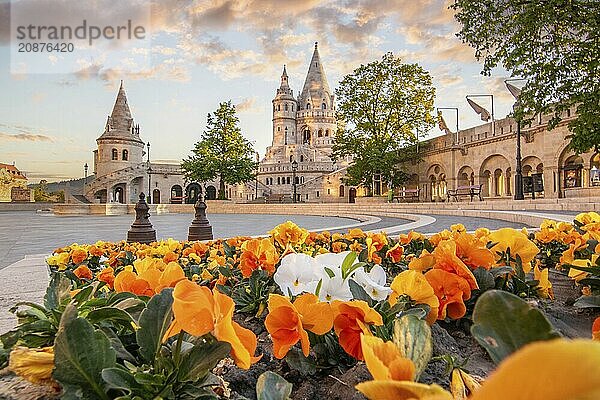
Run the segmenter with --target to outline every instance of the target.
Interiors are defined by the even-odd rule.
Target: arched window
[[[286,179],[286,183],[289,184],[291,183],[291,181],[290,177],[287,177]]]
[[[277,105],[277,111],[280,111],[280,105]]]
[[[596,153],[592,158],[591,161],[590,178],[591,186],[600,186],[600,153]]]
[[[278,133],[280,130],[281,130],[279,125],[277,128]]]
[[[288,105],[289,104],[285,103],[284,108],[285,111],[288,111]]]
[[[124,149],[122,152],[122,159],[123,161],[127,161],[128,159],[128,150]]]
[[[291,163],[293,160],[293,155],[289,155],[291,156],[289,158]]]
[[[323,133],[322,129],[319,129],[318,132],[318,137],[323,137]]]
[[[344,185],[340,185],[339,190],[339,197],[344,197],[345,195],[345,190]]]
[[[322,108],[324,111],[327,107],[325,102],[323,102],[322,104]]]
[[[306,109],[310,109],[311,107],[310,103],[307,103]]]
[[[329,131],[327,128],[325,131],[325,137],[329,137]]]
[[[117,149],[112,149],[112,160],[118,160],[118,153]]]
[[[303,162],[304,160],[304,156],[302,155],[300,155],[300,162]]]
[[[281,183],[280,177],[278,177],[277,182],[278,185],[282,184]]]

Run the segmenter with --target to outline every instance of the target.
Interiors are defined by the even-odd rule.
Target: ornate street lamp
[[[492,131],[492,135],[495,136],[495,128],[494,105],[494,96],[491,94],[483,94],[479,95],[467,95],[466,97],[467,101],[476,113],[480,115],[482,121],[487,121],[491,119]],[[484,108],[470,99],[471,98],[475,98],[477,97],[485,97],[491,99],[491,114]]]
[[[258,180],[259,164],[258,166],[259,160],[259,154],[260,153],[256,152],[256,156],[257,168],[255,179],[255,199],[259,198],[258,197]]]
[[[88,166],[87,161],[84,166],[84,185],[87,185],[87,178],[88,170]]]
[[[150,142],[148,142],[147,145],[147,162],[148,182],[148,194],[147,198],[148,200],[147,204],[152,204],[151,187],[151,176],[152,170],[150,164]]]
[[[515,112],[515,119],[517,123],[516,136],[517,143],[516,144],[516,163],[515,186],[515,191],[514,200],[524,200],[521,152],[521,115],[516,113],[517,108],[520,106],[520,102],[519,98],[521,90],[508,82],[523,81],[525,80],[521,78],[510,79],[504,80],[506,87],[516,100],[515,104],[513,106],[513,112]]]
[[[296,176],[296,172],[298,168],[298,162],[294,159],[291,164],[292,172],[293,195],[293,203],[297,203],[297,193]]]

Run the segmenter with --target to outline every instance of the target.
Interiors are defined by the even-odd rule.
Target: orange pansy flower
[[[300,341],[304,355],[308,357],[310,345],[307,330],[319,335],[323,335],[331,330],[333,322],[333,313],[328,302],[319,302],[317,295],[306,293],[297,298],[292,305],[287,297],[274,294],[269,295],[269,313],[266,318],[265,325],[273,340],[273,350],[275,357],[281,359],[286,355],[290,348]]]
[[[363,334],[361,337],[361,346],[363,353],[365,362],[369,371],[375,380],[414,380],[415,376],[415,367],[413,362],[409,359],[403,356],[398,347],[392,342],[385,342],[381,339],[377,337]]]
[[[381,315],[376,311],[368,306],[366,302],[357,300],[342,302],[337,300],[331,303],[334,316],[333,325],[341,346],[346,352],[355,358],[360,360],[364,360],[360,338],[361,334],[371,335],[372,334],[368,326],[373,325],[381,326],[383,323]]]
[[[600,340],[600,317],[597,317],[594,321],[592,327],[592,339],[596,340]]]
[[[406,295],[413,301],[418,304],[428,304],[430,307],[430,311],[426,319],[430,325],[436,321],[438,314],[439,301],[432,287],[422,273],[412,270],[408,270],[401,273],[395,277],[390,286],[393,291],[389,296],[388,301],[392,306],[396,304],[399,296]]]
[[[207,287],[199,286],[188,280],[182,280],[177,283],[173,292],[173,311],[175,318],[163,339],[165,340],[183,330],[194,336],[202,336],[211,332],[217,340],[229,343],[232,348],[232,356],[239,368],[248,369],[252,363],[256,362],[261,358],[253,356],[256,350],[257,340],[253,332],[242,327],[232,319],[235,305],[232,299],[216,290],[211,291]]]
[[[386,257],[388,257],[393,261],[391,262],[397,263],[401,261],[403,253],[404,248],[400,245],[399,241],[391,248],[386,252]]]
[[[80,266],[76,268],[73,272],[79,279],[85,279],[90,280],[93,278],[93,274],[91,270],[85,265],[80,265]]]
[[[461,232],[455,236],[454,240],[457,248],[456,253],[457,255],[469,268],[474,269],[480,267],[487,269],[490,269],[495,260],[494,254],[477,238],[465,232]]]
[[[265,238],[263,239],[252,239],[247,241],[242,244],[241,248],[243,252],[240,261],[240,269],[244,277],[249,277],[253,271],[258,269],[265,270],[270,274],[274,273],[275,269],[275,264],[279,261],[279,256],[276,249],[270,239]]]
[[[164,263],[167,264],[174,261],[177,261],[179,257],[178,256],[177,254],[172,251],[169,251],[164,255],[163,260]]]
[[[467,281],[463,278],[455,274],[439,269],[433,269],[425,273],[425,277],[433,289],[436,295],[439,300],[438,319],[443,320],[447,316],[453,319],[458,319],[463,317],[466,312],[466,307],[463,300],[468,300],[471,296],[471,289]]]
[[[114,287],[114,279],[115,281],[114,269],[111,267],[107,267],[97,274],[97,280],[103,282],[107,283],[107,284],[112,290]]]
[[[146,280],[138,278],[138,275],[132,271],[128,270],[123,270],[116,275],[114,282],[114,290],[117,292],[130,292],[140,296],[153,296],[155,293],[153,288],[149,284]]]
[[[439,269],[456,274],[466,280],[470,286],[471,290],[479,288],[476,280],[470,269],[467,266],[457,255],[457,244],[452,240],[443,240],[438,245],[433,252],[436,262],[434,269]]]
[[[539,248],[532,242],[528,238],[523,232],[510,228],[503,228],[493,232],[488,236],[488,240],[493,243],[497,243],[490,249],[493,252],[506,252],[509,247],[511,256],[511,257],[515,258],[518,254],[522,261],[523,272],[528,273],[531,271],[531,262],[539,252]]]
[[[294,246],[294,245],[303,244],[309,235],[308,231],[299,227],[295,223],[288,221],[277,226],[272,230],[269,233],[273,238],[276,242],[280,244],[282,248],[286,248],[288,244]]]
[[[83,262],[87,257],[88,255],[86,250],[80,249],[76,249],[71,252],[71,258],[74,264],[79,264]]]
[[[424,248],[418,258],[412,258],[409,263],[408,266],[409,269],[421,272],[423,272],[428,269],[432,268],[435,264],[435,257]]]

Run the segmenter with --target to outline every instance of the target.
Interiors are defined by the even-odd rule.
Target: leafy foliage
[[[258,400],[289,400],[292,390],[292,384],[287,381],[276,373],[269,371],[267,371],[259,376],[257,383],[256,391]]]
[[[219,199],[226,199],[225,184],[237,184],[247,182],[254,178],[258,164],[253,160],[254,152],[252,144],[244,138],[238,125],[239,121],[236,115],[235,108],[230,101],[221,103],[216,111],[208,114],[206,129],[203,133],[200,141],[196,143],[191,156],[184,160],[181,165],[187,179],[203,182],[216,179],[220,180]]]
[[[396,186],[408,180],[409,175],[397,165],[399,163],[416,157],[417,132],[425,132],[434,124],[434,118],[432,114],[435,91],[430,74],[417,64],[403,64],[400,59],[389,53],[380,60],[359,67],[351,74],[344,77],[336,91],[338,99],[338,118],[343,125],[338,130],[333,148],[333,155],[336,159],[351,156],[354,162],[347,170],[349,184],[370,187],[374,174],[381,174],[384,180]]]
[[[590,149],[600,152],[600,81],[597,76],[600,65],[600,54],[597,50],[600,46],[600,7],[596,0],[555,0],[533,1],[510,0],[488,1],[484,4],[467,0],[456,0],[451,7],[457,12],[455,17],[462,26],[458,36],[474,48],[476,57],[483,60],[483,74],[490,75],[493,68],[500,65],[507,69],[514,76],[526,78],[527,82],[519,97],[520,105],[516,116],[526,113],[554,113],[548,128],[554,128],[561,120],[566,109],[577,106],[577,118],[568,124],[572,132],[571,147],[577,152],[584,152]]]
[[[473,317],[474,324],[471,328],[472,335],[487,351],[494,362],[498,363],[524,345],[533,341],[554,339],[559,336],[542,312],[518,297],[510,293],[497,290],[491,290],[482,294],[475,306]]]

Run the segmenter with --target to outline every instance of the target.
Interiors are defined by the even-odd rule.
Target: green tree
[[[237,184],[247,182],[254,179],[257,167],[257,162],[253,161],[254,151],[252,144],[244,138],[238,125],[239,121],[236,115],[235,107],[229,102],[221,102],[217,111],[208,114],[206,129],[192,151],[192,155],[183,161],[181,166],[184,171],[186,179],[202,182],[219,178],[219,199],[226,199],[225,184]]]
[[[525,78],[527,82],[520,95],[520,104],[516,115],[539,113],[553,114],[549,129],[557,125],[566,109],[577,106],[577,118],[568,125],[572,133],[570,145],[578,153],[593,149],[600,152],[600,0],[456,0],[451,7],[456,11],[455,18],[463,26],[457,36],[475,49],[477,58],[483,61],[483,74],[490,75],[494,67],[501,65],[514,76]]]
[[[416,157],[417,132],[425,132],[431,128],[435,121],[433,114],[435,92],[430,74],[417,64],[405,64],[391,53],[386,53],[381,60],[362,65],[350,74],[344,77],[336,91],[338,102],[337,114],[340,125],[333,146],[333,159],[339,159],[350,155],[354,161],[347,171],[347,184],[371,187],[373,175],[380,174],[385,181],[395,187],[406,181],[409,176],[401,167],[400,163]]]

